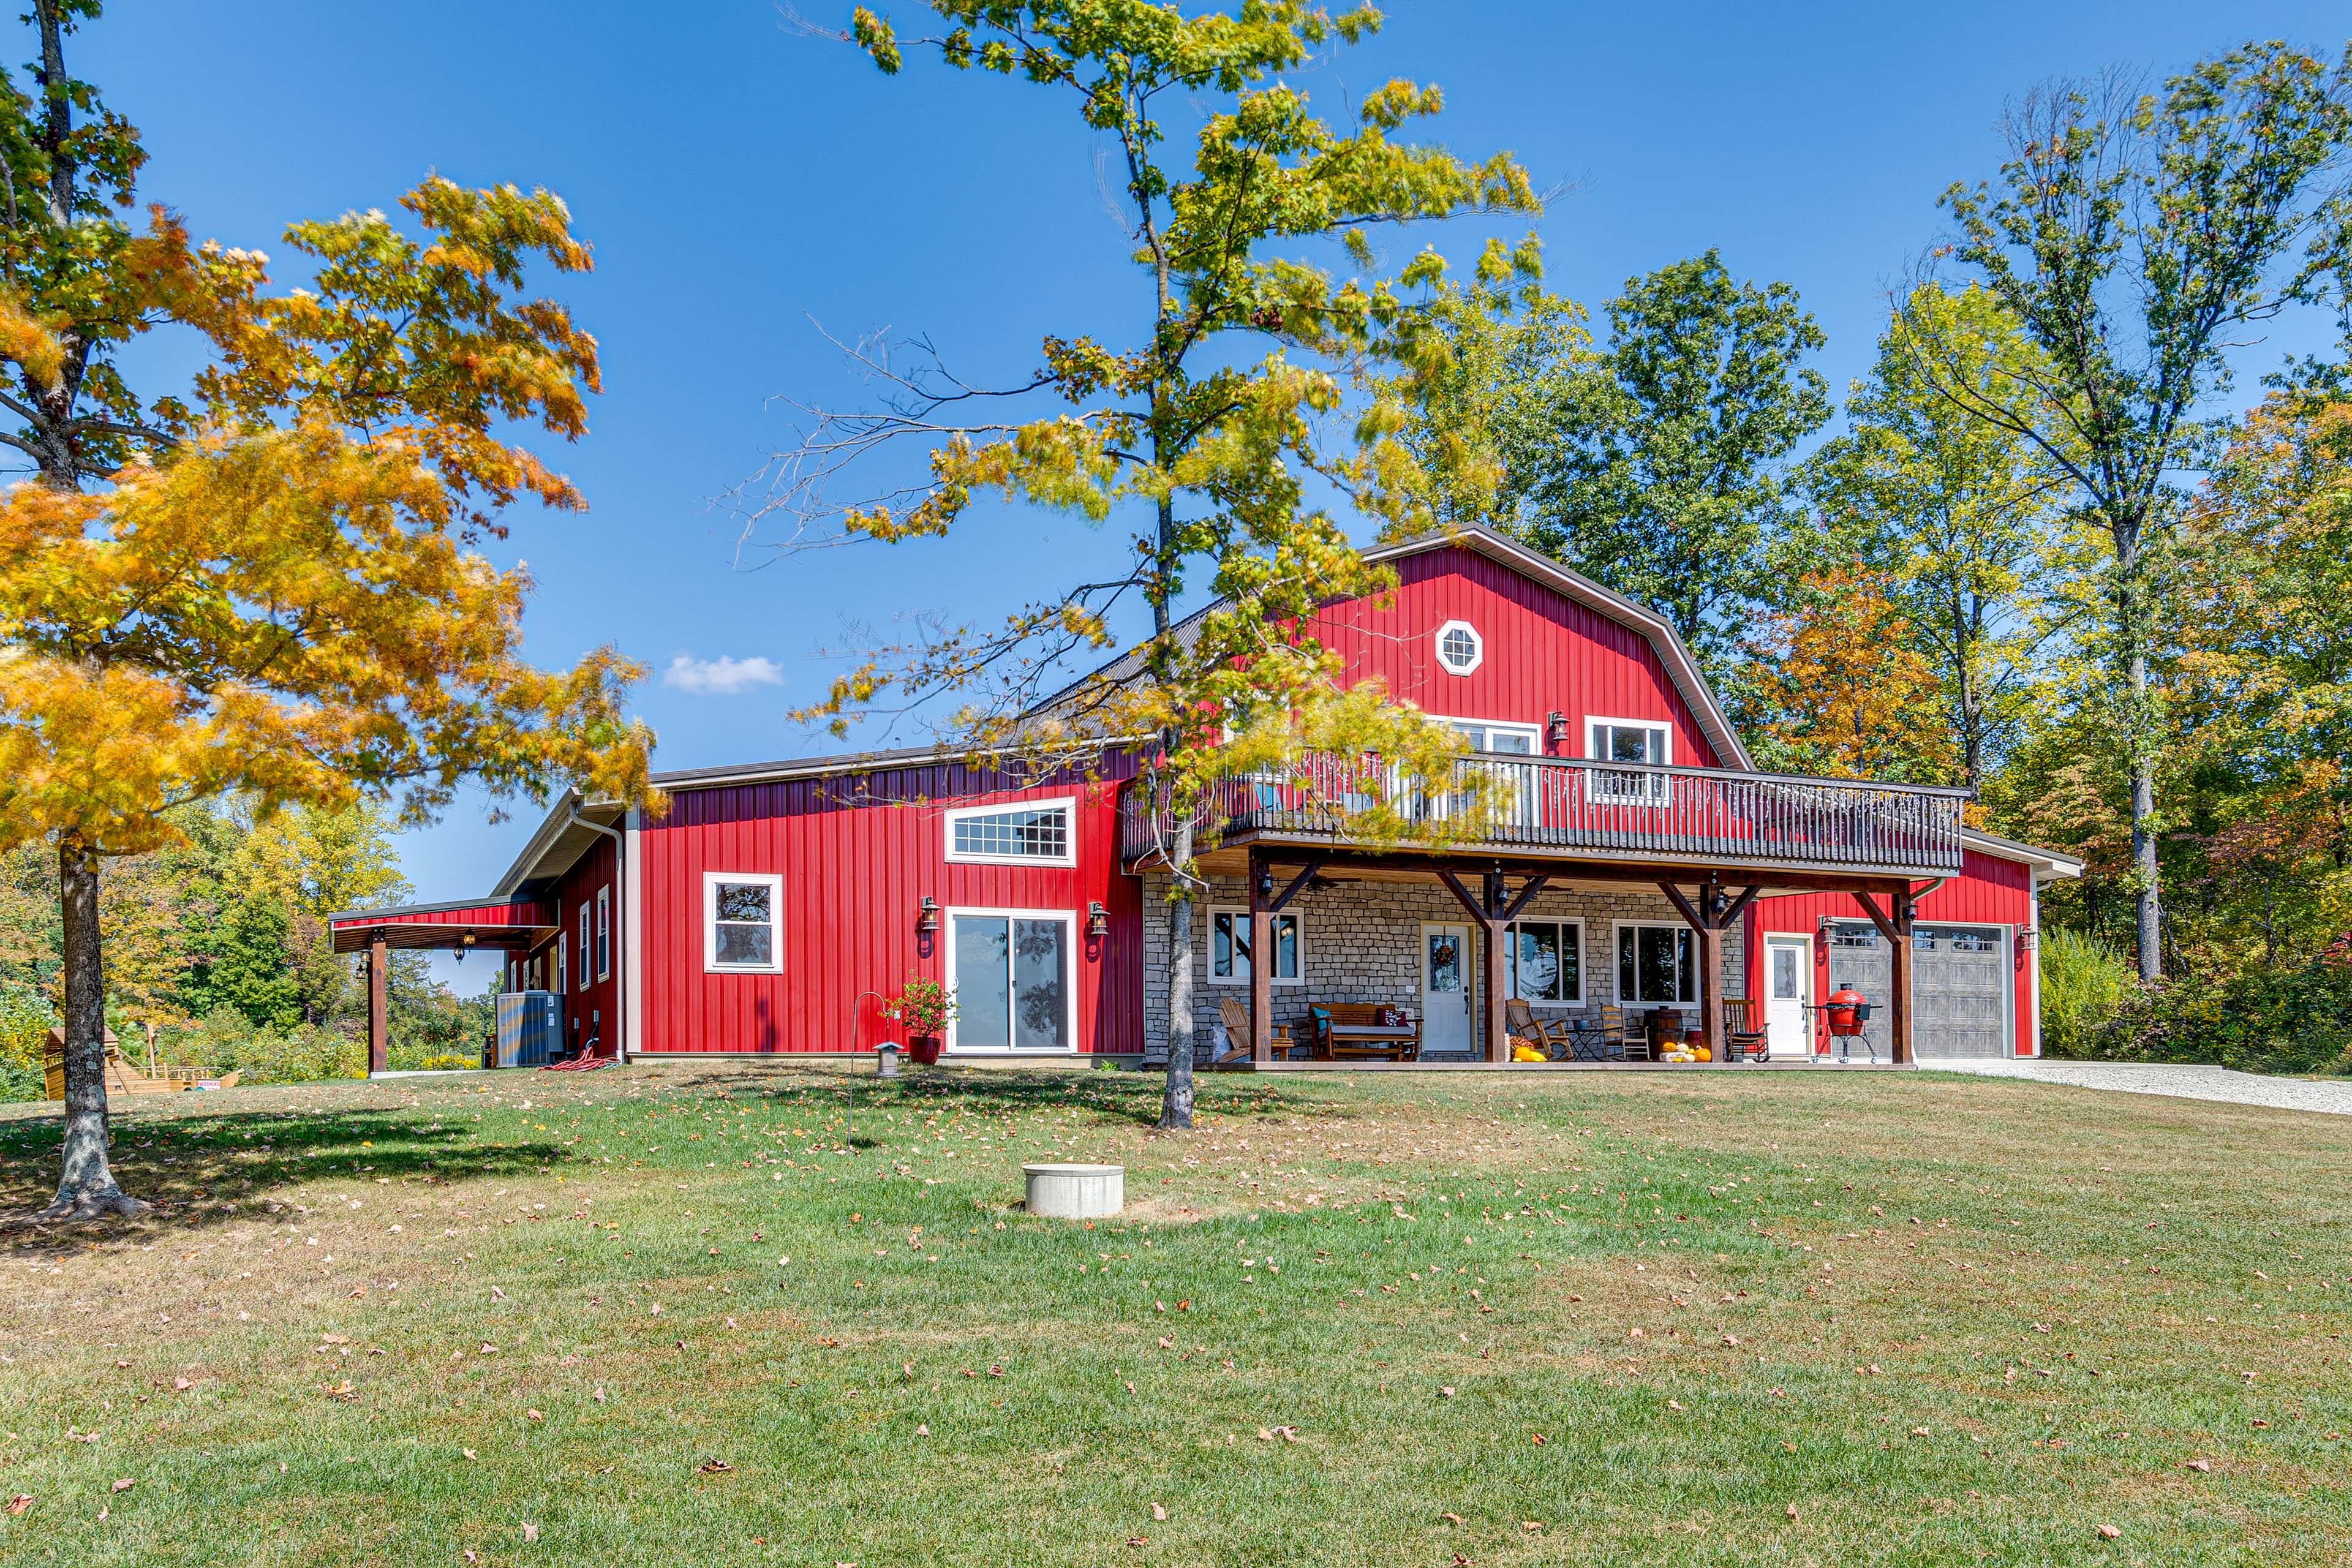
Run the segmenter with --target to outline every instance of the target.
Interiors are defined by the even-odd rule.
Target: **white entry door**
[[[1471,932],[1466,924],[1423,924],[1421,962],[1423,992],[1422,1001],[1422,1048],[1424,1055],[1467,1054],[1473,1049],[1472,1008],[1473,992],[1468,979],[1471,958]]]
[[[1811,943],[1808,937],[1769,935],[1765,938],[1768,1053],[1774,1058],[1801,1059],[1811,1052],[1811,1043],[1806,1010],[1812,971]]]

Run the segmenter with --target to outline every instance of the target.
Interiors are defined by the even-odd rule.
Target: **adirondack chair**
[[[1573,1028],[1566,1020],[1547,1020],[1536,1015],[1531,1005],[1522,998],[1511,998],[1507,1001],[1507,1031],[1515,1044],[1524,1041],[1543,1050],[1550,1060],[1572,1059],[1573,1055]]]
[[[1215,1066],[1246,1060],[1250,1058],[1251,1024],[1249,1007],[1240,998],[1229,995],[1220,998],[1220,1018],[1227,1032],[1230,1047],[1210,1065]],[[1276,1026],[1271,1031],[1273,1055],[1286,1058],[1295,1047],[1288,1026]]]

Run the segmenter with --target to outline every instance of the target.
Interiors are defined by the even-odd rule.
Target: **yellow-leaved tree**
[[[558,302],[523,295],[529,266],[584,272],[590,260],[554,195],[429,180],[403,199],[422,239],[378,211],[293,226],[285,237],[312,265],[306,287],[273,293],[259,253],[194,246],[160,207],[139,234],[123,219],[143,154],[131,130],[62,65],[69,23],[97,16],[92,0],[36,0],[39,95],[0,94],[0,150],[15,188],[44,198],[9,210],[0,235],[0,357],[17,427],[0,439],[29,455],[38,477],[0,498],[0,847],[43,838],[58,855],[68,1096],[56,1218],[139,1211],[109,1169],[103,1069],[105,983],[99,909],[101,862],[173,841],[173,808],[234,791],[259,808],[386,799],[410,822],[431,816],[470,779],[497,797],[542,795],[561,780],[635,800],[646,795],[650,735],[621,714],[635,668],[608,647],[560,672],[538,671],[520,653],[525,571],[495,569],[476,552],[506,505],[523,494],[566,510],[583,504],[571,483],[499,430],[521,423],[572,439],[584,429],[584,395],[597,386],[595,345]],[[142,398],[119,372],[114,351],[137,333],[168,323],[194,329],[212,351],[184,395]]]

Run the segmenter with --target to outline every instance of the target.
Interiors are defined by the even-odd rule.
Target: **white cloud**
[[[723,657],[705,661],[684,654],[676,656],[663,674],[664,685],[694,693],[728,695],[738,694],[757,685],[782,685],[782,674],[780,665],[763,656],[740,658]]]

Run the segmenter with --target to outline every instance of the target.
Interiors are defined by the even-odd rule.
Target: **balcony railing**
[[[1192,815],[1198,850],[1239,835],[1258,834],[1403,848],[1432,845],[1486,852],[1517,849],[1625,858],[1938,875],[1958,872],[1962,855],[1962,790],[1687,768],[1638,766],[1547,758],[1465,757],[1444,789],[1360,762],[1313,754],[1277,771],[1219,780]],[[1138,779],[1122,801],[1121,849],[1130,865],[1163,854],[1176,826],[1163,787],[1156,800],[1146,779]]]

